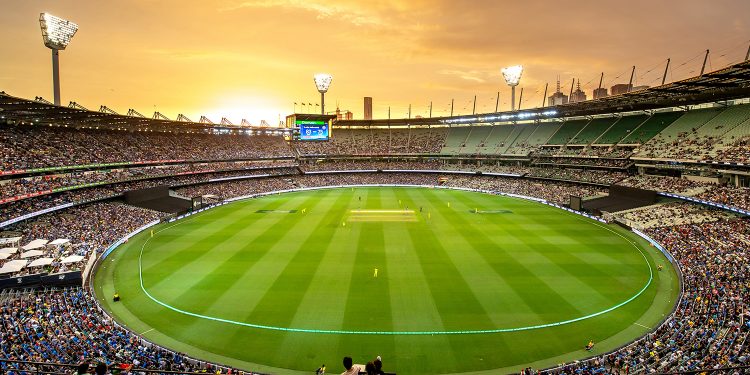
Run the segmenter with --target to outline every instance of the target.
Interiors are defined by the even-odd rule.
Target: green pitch
[[[95,274],[95,289],[104,307],[132,330],[153,341],[196,357],[256,371],[296,374],[310,373],[324,362],[332,374],[342,371],[341,358],[348,355],[360,364],[382,355],[385,370],[406,374],[519,371],[523,366],[545,367],[609,351],[640,336],[659,323],[672,308],[679,289],[675,271],[657,250],[627,231],[534,202],[477,193],[421,188],[350,188],[281,194],[229,204],[170,224],[163,224],[136,236],[109,256]],[[593,352],[582,350],[590,339],[596,342]],[[123,297],[121,303],[110,302],[115,290]]]

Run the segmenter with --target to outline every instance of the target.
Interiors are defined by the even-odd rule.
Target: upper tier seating
[[[568,143],[571,145],[587,145],[593,142],[617,122],[618,118],[614,117],[610,117],[606,118],[598,118],[591,121]]]
[[[647,119],[648,115],[633,115],[631,116],[625,116],[621,118],[603,134],[600,137],[593,141],[594,144],[616,144],[635,129]]]
[[[139,132],[36,126],[0,125],[0,171],[21,170],[39,168],[125,162],[138,162],[168,160],[214,160],[289,157],[293,156],[291,149],[281,136],[212,135],[206,134]]]
[[[548,140],[546,144],[551,145],[564,145],[571,141],[577,134],[582,131],[591,120],[583,119],[581,120],[576,120],[566,121],[554,135]]]
[[[662,112],[654,114],[642,123],[622,139],[619,144],[631,145],[642,144],[648,141],[685,113],[683,112]]]
[[[445,143],[448,130],[444,128],[396,128],[392,129],[334,129],[331,133],[331,138],[326,141],[294,141],[294,147],[300,155],[376,155],[399,154],[438,154]]]

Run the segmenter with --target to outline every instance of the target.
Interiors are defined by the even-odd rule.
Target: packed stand
[[[742,209],[746,210],[750,210],[750,188],[715,187],[696,196],[696,198]]]
[[[411,128],[407,129],[362,129],[358,130],[346,129],[333,129],[331,138],[326,141],[294,141],[293,146],[300,155],[377,155],[400,154],[439,154],[447,136],[447,129],[443,128]]]
[[[688,196],[692,196],[700,193],[704,191],[715,187],[717,185],[694,181],[684,178],[663,176],[641,175],[636,175],[628,178],[618,183],[619,185],[661,192],[668,192]]]
[[[22,199],[24,195],[31,195],[51,192],[57,189],[76,187],[91,184],[100,184],[120,182],[132,180],[165,177],[183,174],[191,174],[239,170],[253,170],[267,168],[292,167],[296,165],[295,160],[282,160],[277,162],[273,161],[247,161],[225,162],[183,164],[152,166],[76,172],[69,173],[0,180],[0,203],[12,200]]]
[[[725,211],[687,202],[672,202],[647,206],[615,213],[615,216],[627,224],[641,229],[668,226],[688,224],[697,224],[713,222],[721,220],[726,220],[734,217],[733,215]]]
[[[0,324],[0,354],[4,359],[22,361],[72,364],[101,362],[118,371],[138,373],[136,369],[234,374],[254,374],[195,361],[180,353],[172,352],[154,345],[116,324],[108,315],[101,311],[93,297],[81,288],[63,290],[8,293],[0,294],[0,313],[2,317]],[[20,365],[2,362],[0,372],[11,372]],[[51,366],[51,370],[41,369],[47,372],[55,371]]]
[[[474,189],[507,193],[531,197],[540,198],[552,203],[560,205],[567,205],[570,200],[570,196],[591,197],[604,195],[607,192],[605,188],[594,186],[587,186],[569,182],[557,181],[537,181],[519,178],[480,176],[450,176],[444,185],[453,187]]]
[[[573,157],[550,157],[544,156],[533,159],[533,165],[563,165],[586,166],[617,168],[628,168],[634,163],[627,159],[617,159],[595,158]]]
[[[376,160],[328,160],[303,164],[301,167],[305,172],[318,171],[332,171],[355,170],[435,170],[440,169],[440,163],[436,161],[422,161]]]
[[[44,245],[33,258],[26,259],[32,264],[35,258],[51,258],[52,262],[47,265],[36,267],[25,266],[21,271],[8,275],[0,275],[0,277],[17,276],[39,273],[54,273],[78,269],[92,254],[101,252],[122,237],[147,223],[157,219],[162,215],[158,212],[113,202],[102,202],[79,207],[74,207],[67,210],[44,215],[35,220],[31,219],[3,229],[6,237],[20,236],[22,243],[28,243],[36,239],[69,239],[69,243],[58,246]],[[8,262],[21,260],[27,252],[20,248],[12,256],[0,261],[0,268]],[[73,255],[84,257],[81,261],[64,265],[60,260]]]
[[[24,170],[38,168],[122,162],[138,162],[172,160],[224,160],[281,157],[290,157],[294,155],[282,136],[254,135],[216,135],[205,133],[178,133],[142,132],[67,128],[34,125],[1,125],[0,130],[0,171]]]
[[[558,147],[548,146],[543,146],[533,151],[533,156],[537,157],[544,156],[577,157],[594,157],[610,159],[628,159],[633,153],[633,149],[628,147],[593,147],[571,148],[563,146]]]
[[[219,183],[199,185],[178,189],[178,193],[186,196],[215,195],[225,199],[253,194],[297,188],[345,185],[358,185],[397,184],[434,186],[439,185],[460,188],[466,188],[507,193],[539,198],[561,205],[568,204],[571,195],[586,197],[599,196],[604,194],[606,190],[600,187],[579,185],[574,183],[550,181],[540,182],[521,178],[484,176],[417,173],[358,173],[354,174],[321,174],[297,176],[289,178],[269,178],[239,181],[230,181]]]
[[[614,352],[589,360],[566,365],[544,372],[554,374],[614,374],[680,372],[748,365],[750,357],[750,313],[748,309],[750,301],[750,263],[746,262],[750,254],[750,219],[730,219],[710,223],[679,225],[648,229],[647,234],[666,248],[678,260],[683,276],[683,295],[673,315],[655,331],[630,345]],[[721,371],[725,374],[743,374],[745,370]]]
[[[160,186],[177,186],[207,182],[214,179],[264,175],[286,175],[299,173],[295,168],[282,168],[248,170],[182,175],[162,178],[132,181],[68,191],[21,200],[8,203],[0,204],[0,223],[27,214],[69,203],[75,204],[114,197],[118,196],[127,191]]]
[[[575,168],[529,168],[529,173],[525,176],[530,177],[546,178],[560,180],[585,182],[610,185],[614,184],[628,177],[628,173],[603,170],[579,169]]]

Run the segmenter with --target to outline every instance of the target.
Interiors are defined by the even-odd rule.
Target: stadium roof
[[[371,126],[404,126],[473,123],[582,116],[692,105],[750,97],[750,61],[745,61],[722,69],[691,78],[639,91],[576,103],[510,112],[503,112],[463,116],[403,119],[359,120],[337,121],[338,126],[364,127]],[[74,102],[67,106],[56,106],[40,97],[30,100],[11,96],[0,91],[0,118],[5,120],[76,127],[95,127],[115,129],[167,131],[172,130],[182,130],[186,131],[220,127],[231,129],[264,129],[253,127],[234,125],[225,120],[216,125],[203,116],[199,122],[191,121],[181,114],[177,120],[170,120],[158,112],[147,118],[131,108],[126,115],[119,114],[105,106],[101,106],[99,111],[91,111]]]
[[[537,118],[553,118],[583,116],[654,109],[701,104],[750,97],[750,60],[748,60],[713,72],[651,88],[614,96],[563,105],[534,108],[524,110],[472,115],[448,117],[404,119],[338,121],[338,126],[391,126],[474,123],[532,119]]]

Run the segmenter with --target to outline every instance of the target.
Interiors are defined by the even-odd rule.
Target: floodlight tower
[[[324,104],[324,95],[328,90],[330,86],[333,77],[329,74],[323,73],[319,73],[314,76],[314,81],[318,91],[321,93],[321,110],[323,115],[325,115]]]
[[[54,104],[58,106],[61,104],[60,95],[59,62],[59,51],[65,49],[78,29],[78,25],[72,22],[52,15],[47,13],[41,13],[39,18],[43,38],[45,46],[52,50],[53,83],[54,93]]]
[[[514,66],[506,67],[501,70],[503,76],[507,84],[511,87],[512,93],[512,98],[511,102],[512,110],[515,111],[515,88],[519,83],[524,68],[520,65],[516,65]]]

